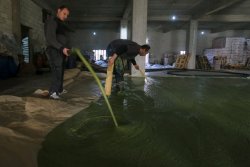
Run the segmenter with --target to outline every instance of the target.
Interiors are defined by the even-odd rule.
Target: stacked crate
[[[211,68],[210,64],[206,56],[198,56],[197,54],[196,59],[196,69],[208,70],[212,69]]]
[[[175,68],[182,69],[186,69],[187,67],[190,56],[188,55],[178,55],[175,63]]]
[[[246,60],[245,58],[244,60],[244,48],[245,38],[229,38],[227,43],[225,44],[229,44],[225,46],[230,49],[231,49],[231,55],[230,53],[229,63],[233,65],[238,64],[244,64]]]
[[[220,57],[224,59],[226,59],[226,64],[233,65],[243,65],[245,64],[248,57],[250,57],[250,52],[248,52],[248,48],[246,47],[247,43],[250,51],[250,40],[240,37],[220,37],[222,38],[217,38],[213,40],[212,45],[212,49],[206,49],[204,50],[204,54],[208,59],[212,66],[214,57]]]
[[[227,49],[221,48],[223,49],[206,49],[204,52],[204,54],[207,58],[211,66],[213,67],[214,63],[214,58],[217,57],[226,58],[228,63],[229,59],[228,61],[229,57],[227,56],[230,55],[230,51]]]

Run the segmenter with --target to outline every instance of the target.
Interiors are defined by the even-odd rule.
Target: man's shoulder
[[[137,43],[131,40],[125,39],[116,39],[110,42],[112,44],[126,45],[139,45]]]
[[[116,39],[110,42],[111,43],[120,43],[124,42],[124,39]]]
[[[47,18],[45,22],[45,23],[49,24],[47,23],[56,23],[57,22],[56,17],[52,16],[51,16]]]

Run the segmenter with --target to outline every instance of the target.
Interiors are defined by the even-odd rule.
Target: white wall
[[[150,52],[154,57],[155,60],[159,62],[163,56],[165,52],[172,52],[176,53],[182,50],[185,50],[186,35],[186,31],[184,30],[178,30],[176,31],[172,31],[167,33],[153,32],[148,32],[149,46],[150,44],[151,48]],[[71,33],[70,38],[70,42],[72,47],[76,47],[85,50],[102,49],[106,49],[107,46],[112,40],[120,38],[120,34],[116,32],[108,31],[101,31],[103,30],[95,31],[97,35],[93,36],[93,31],[89,30],[76,30],[75,32]]]
[[[94,31],[88,30],[76,30],[75,32],[71,33],[70,38],[70,43],[72,47],[76,47],[85,50],[101,49],[105,50],[107,46],[112,40],[121,38],[120,37],[120,34],[116,32],[99,30],[100,31],[95,31],[96,33],[95,37],[93,34]]]
[[[228,30],[230,31],[225,31],[223,32],[210,34],[212,39],[219,37],[242,37],[249,38],[250,36],[250,31],[248,30]]]
[[[186,46],[186,30],[175,30],[177,31],[172,31],[167,33],[155,32],[152,31],[148,32],[149,46],[150,44],[151,48],[150,52],[155,60],[159,62],[163,56],[164,53],[178,53],[182,50],[185,50]],[[226,31],[217,33],[212,33],[209,31],[204,31],[204,35],[201,34],[201,31],[198,31],[197,40],[197,54],[202,55],[204,49],[211,48],[213,39],[217,38],[218,37],[241,37],[250,38],[250,30],[244,30],[246,31],[238,30],[228,30],[230,31]]]
[[[202,55],[204,49],[210,48],[212,47],[212,43],[213,39],[217,38],[218,37],[239,37],[250,38],[250,30],[229,30],[227,31],[215,33],[210,33],[209,31],[205,31],[205,33],[204,35],[198,34],[197,50],[197,54]],[[200,34],[200,31],[199,32]]]
[[[152,54],[154,60],[159,63],[163,57],[164,53],[178,53],[186,48],[186,30],[177,30],[166,33],[156,32],[152,31],[148,32],[148,36],[149,44],[151,47],[150,53]],[[85,50],[102,49],[106,49],[107,46],[111,41],[120,37],[120,33],[109,31],[101,31],[103,30],[96,31],[96,36],[93,36],[93,31],[87,30],[77,30],[71,34],[71,43],[72,47],[76,47]],[[212,41],[214,38],[226,36],[229,37],[241,37],[250,38],[250,31],[228,31],[217,33],[210,33],[210,31],[205,31],[204,35],[199,34],[202,31],[198,31],[197,48],[197,54],[202,55],[204,49],[212,47]]]
[[[213,47],[212,46],[212,42],[213,38],[210,33],[210,31],[203,31],[204,33],[202,36],[201,31],[198,31],[197,40],[197,47],[196,54],[198,55],[202,55],[204,49],[209,48]]]
[[[164,53],[179,53],[179,51],[184,51],[186,47],[186,31],[184,30],[177,30],[175,31],[171,31],[167,33],[155,32],[152,31],[148,32],[148,36],[149,44],[151,47],[151,48],[150,52],[152,56],[156,61],[160,62],[161,58],[163,58]]]

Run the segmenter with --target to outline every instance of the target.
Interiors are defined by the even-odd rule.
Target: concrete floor
[[[49,73],[12,78],[0,81],[0,141],[0,166],[17,167],[33,167],[38,166],[42,167],[57,166],[56,164],[63,166],[81,166],[85,163],[88,167],[97,165],[108,166],[136,166],[162,166],[207,166],[233,166],[240,167],[250,163],[246,157],[250,154],[249,140],[249,104],[250,94],[249,90],[250,80],[241,77],[237,78],[215,78],[185,77],[170,75],[165,71],[147,72],[147,79],[137,78],[127,78],[126,94],[120,96],[114,92],[109,99],[116,113],[120,127],[116,131],[107,111],[105,103],[102,98],[96,101],[100,96],[100,91],[92,77],[88,74],[80,75],[70,84],[66,88],[70,92],[64,95],[62,100],[57,101],[45,98],[38,98],[32,94],[37,89],[46,89],[50,81]],[[97,120],[89,119],[98,116]],[[67,161],[62,161],[62,156]],[[243,73],[249,74],[248,70]],[[39,150],[38,163],[37,156]],[[101,81],[104,82],[104,76]]]
[[[147,76],[157,76],[161,77],[166,76],[181,76],[179,77],[188,76],[194,76],[215,77],[246,77],[250,76],[250,70],[230,70],[226,69],[220,70],[210,70],[206,71],[198,70],[187,70],[169,69],[165,69],[167,70],[162,70],[147,72],[146,73]]]
[[[92,76],[88,73],[80,73],[80,74],[68,79],[69,80],[73,80],[73,82],[65,87],[70,93],[63,95],[61,100],[54,100],[35,95],[34,94],[35,90],[40,89],[48,89],[50,81],[50,73],[45,73],[42,75],[30,75],[15,77],[0,81],[0,141],[0,166],[5,167],[37,167],[37,154],[46,135],[54,128],[67,119],[71,117],[88,106],[91,103],[100,97],[100,91]],[[69,71],[68,76],[73,72]]]
[[[143,78],[125,78],[125,94],[120,94],[113,91],[109,99],[118,121],[119,126],[117,129],[114,125],[103,98],[93,103],[87,108],[58,126],[47,136],[39,153],[38,158],[39,167],[52,167],[56,166],[67,167],[73,166],[78,167],[84,166],[91,167],[101,166],[106,167],[126,167],[130,166],[145,167],[164,167],[168,166],[175,167],[226,167],[230,166],[239,167],[244,167],[250,164],[249,155],[250,157],[250,136],[249,131],[250,109],[250,80],[243,77],[186,77],[167,75],[158,75],[164,71],[149,75],[145,81]]]

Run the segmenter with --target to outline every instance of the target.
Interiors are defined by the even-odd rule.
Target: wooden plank
[[[110,96],[111,94],[112,83],[113,73],[114,63],[110,66],[108,66],[107,71],[107,73],[105,85],[105,92],[107,96]]]

